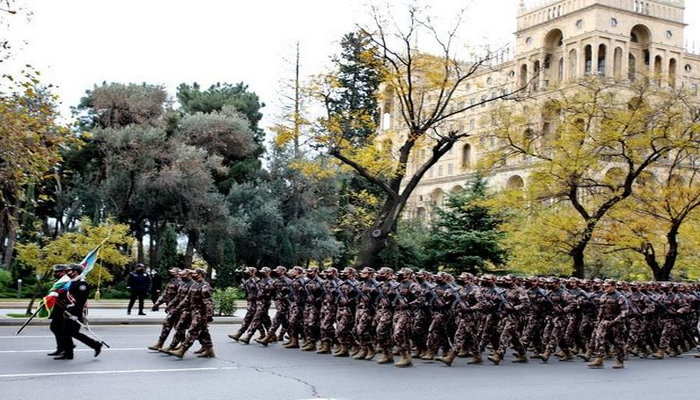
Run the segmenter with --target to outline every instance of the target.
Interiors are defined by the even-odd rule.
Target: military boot
[[[374,346],[373,345],[369,345],[367,348],[367,353],[364,359],[369,361],[373,360],[376,354],[376,351]]]
[[[183,358],[190,346],[186,345],[183,345],[178,348],[178,349],[170,351],[169,353],[179,358]]]
[[[603,368],[604,357],[596,357],[596,359],[592,362],[587,364],[589,368]]]
[[[395,364],[396,367],[408,367],[413,365],[412,363],[412,359],[408,351],[401,351],[400,354],[400,358]]]
[[[360,346],[356,345],[352,345],[349,351],[349,355],[354,357],[360,350]]]
[[[276,334],[271,332],[272,333],[268,333],[268,334],[265,339],[266,339],[267,343],[273,343],[278,341],[279,340],[277,335]]]
[[[470,365],[475,365],[480,364],[483,362],[482,355],[479,353],[474,353],[471,360],[467,363]]]
[[[157,351],[161,349],[163,347],[164,343],[164,341],[159,339],[157,343],[153,345],[148,347],[149,350]]]
[[[658,351],[653,354],[652,353],[652,357],[656,358],[657,359],[663,359],[664,357],[664,351],[660,349]]]
[[[385,364],[394,363],[394,359],[393,354],[390,348],[382,348],[382,355],[378,361],[378,364]]]
[[[361,348],[359,352],[354,355],[353,356],[352,358],[356,360],[360,360],[365,358],[367,354],[367,346],[361,346]]]
[[[500,352],[496,352],[492,355],[488,356],[488,360],[495,364],[495,365],[499,365],[502,360],[502,356]]]
[[[305,346],[300,350],[303,351],[315,351],[317,350],[316,341],[310,340],[309,340]]]
[[[539,357],[542,361],[546,363],[549,359],[552,354],[551,350],[547,349],[544,353],[540,354]]]
[[[572,361],[573,359],[573,355],[568,351],[564,351],[562,357],[560,357],[559,361],[562,362]]]
[[[327,354],[331,353],[331,345],[329,341],[323,341],[319,350],[315,352],[318,354]]]
[[[513,362],[511,363],[526,363],[530,360],[529,359],[525,353],[521,353],[523,354],[517,354],[515,359],[511,361]]]
[[[193,352],[194,354],[198,355],[204,353],[206,350],[205,346],[202,346],[201,348]]]
[[[700,352],[696,354],[695,353],[694,358],[700,358]]]
[[[341,344],[339,351],[333,354],[334,357],[347,357],[349,356],[348,347],[345,345],[343,345]]]
[[[592,356],[592,352],[591,349],[587,349],[585,353],[577,355],[577,357],[579,357],[583,359],[584,361],[589,362]]]
[[[215,354],[213,350],[213,346],[205,346],[207,347],[203,347],[203,351],[201,353],[197,355],[197,357],[202,358],[214,358],[215,356]]]
[[[239,338],[239,342],[248,345],[250,342],[251,338],[253,334],[251,333],[252,334],[247,334],[242,337]]]
[[[242,336],[244,332],[239,330],[239,331],[235,332],[237,333],[228,334],[228,337],[234,340],[235,341],[239,341],[240,337]]]
[[[433,361],[435,358],[435,351],[432,349],[428,348],[425,352],[420,358],[423,360],[428,361]]]
[[[161,347],[161,348],[157,350],[162,353],[170,354],[170,351],[175,350],[177,349],[177,345],[172,343],[169,346],[165,347]]]
[[[624,361],[617,358],[613,366],[611,367],[614,369],[623,369],[624,367]]]
[[[270,341],[268,340],[269,336],[267,335],[264,337],[255,339],[255,342],[264,346],[267,347]]]
[[[451,350],[446,354],[445,354],[441,357],[437,358],[437,361],[441,362],[447,365],[447,366],[451,366],[452,363],[457,356],[457,355],[456,351]]]
[[[298,338],[296,336],[292,336],[292,337],[288,343],[283,346],[284,348],[291,349],[299,348]]]
[[[470,356],[471,355],[467,349],[466,348],[462,348],[457,355],[458,358],[466,358]]]

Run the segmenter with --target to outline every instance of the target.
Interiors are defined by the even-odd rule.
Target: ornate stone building
[[[518,13],[514,52],[510,60],[484,69],[473,77],[459,97],[462,101],[474,103],[508,90],[528,85],[534,103],[546,101],[549,87],[563,81],[576,79],[588,75],[596,75],[620,82],[628,82],[647,72],[658,74],[664,78],[664,84],[674,88],[685,88],[696,94],[700,83],[700,55],[688,53],[684,46],[684,0],[540,0],[533,3],[521,1]],[[489,136],[488,112],[492,104],[470,110],[455,122],[462,129],[473,132],[468,140],[459,143],[425,175],[407,204],[404,217],[429,220],[435,205],[442,205],[447,194],[463,188],[481,155],[494,145],[494,138]],[[492,172],[488,178],[490,187],[495,190],[521,187],[528,184],[527,162],[513,164]],[[386,103],[382,110],[382,129],[390,129],[398,120],[398,110],[394,110],[391,103]],[[413,173],[424,156],[419,149],[407,167],[408,173]]]

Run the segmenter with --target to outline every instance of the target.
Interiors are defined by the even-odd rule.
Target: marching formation
[[[412,366],[414,358],[439,361],[449,366],[459,357],[471,357],[469,364],[484,363],[483,355],[490,349],[487,359],[498,366],[505,359],[509,348],[514,350],[512,362],[525,364],[533,357],[547,363],[553,355],[563,362],[581,358],[592,368],[602,368],[605,358],[615,358],[613,368],[623,368],[626,357],[654,358],[675,357],[690,350],[698,344],[698,315],[700,311],[700,290],[697,284],[659,283],[634,283],[594,280],[481,276],[464,273],[455,278],[446,272],[431,273],[403,268],[396,273],[390,268],[356,270],[349,267],[340,272],[333,267],[325,270],[281,267],[256,269],[249,266],[243,286],[247,299],[247,310],[241,329],[229,335],[233,340],[248,344],[257,332],[260,336],[254,341],[265,346],[289,337],[282,347],[361,360],[376,360],[381,364],[393,364],[399,367]],[[156,349],[161,347],[172,324],[169,316]],[[188,340],[175,355],[181,356],[193,342]],[[210,341],[202,343],[205,354],[212,354]],[[270,320],[269,310],[274,300],[276,312]],[[176,336],[172,346],[184,340]]]
[[[213,321],[213,303],[211,286],[205,281],[206,271],[199,268],[193,270],[173,268],[169,272],[172,279],[168,284],[165,291],[153,306],[154,310],[165,303],[167,316],[163,323],[161,333],[157,343],[147,348],[182,358],[196,340],[200,342],[201,348],[195,352],[198,357],[215,357],[212,340],[207,323]],[[174,329],[174,334],[168,347],[164,345],[170,334]]]

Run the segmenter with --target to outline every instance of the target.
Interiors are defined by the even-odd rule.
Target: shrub
[[[243,294],[241,290],[233,287],[229,287],[225,289],[216,289],[214,292],[213,297],[218,315],[223,315],[230,316],[234,314],[235,310],[235,300],[242,298]]]

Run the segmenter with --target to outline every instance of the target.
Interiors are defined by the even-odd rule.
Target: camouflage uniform
[[[614,282],[606,282],[606,292],[600,296],[598,317],[595,330],[596,344],[595,352],[597,357],[595,361],[588,366],[593,367],[601,367],[606,354],[606,343],[609,342],[613,344],[615,350],[616,362],[613,368],[621,368],[624,362],[626,347],[625,339],[623,333],[624,322],[629,312],[628,301],[623,294],[614,289]]]
[[[175,332],[170,345],[164,350],[172,350],[180,344],[184,342],[186,338],[186,331],[191,322],[191,310],[189,300],[189,292],[191,288],[196,282],[192,279],[184,280],[178,288],[178,293],[175,302],[176,306],[168,317],[169,320],[172,315],[172,320],[174,322],[174,328]]]
[[[159,350],[167,339],[167,338],[180,315],[175,315],[175,309],[177,305],[178,294],[179,288],[183,282],[179,275],[176,275],[176,277],[170,280],[166,287],[165,291],[155,303],[153,307],[155,308],[164,303],[166,304],[165,313],[166,311],[166,317],[162,325],[161,333],[158,340],[158,344],[148,348],[155,350]],[[179,269],[176,273],[171,269],[171,273],[179,274]]]
[[[212,290],[210,285],[205,281],[193,283],[188,295],[192,313],[191,322],[187,334],[187,338],[183,347],[189,348],[197,340],[201,343],[203,347],[212,347],[213,345],[210,333],[208,327],[208,322],[212,320],[213,316],[213,309]]]
[[[262,277],[256,281],[255,311],[248,330],[248,340],[258,330],[264,333],[271,325],[271,321],[269,315],[269,311],[271,304],[272,297],[274,293],[274,282],[269,276],[270,269],[264,266],[261,270]],[[266,333],[260,336],[265,337]]]
[[[320,330],[322,346],[318,353],[325,354],[330,353],[330,349],[336,341],[335,321],[337,314],[337,307],[338,289],[340,282],[336,276],[337,270],[333,268],[325,271],[326,278],[323,282],[324,291],[320,314]]]
[[[291,281],[291,289],[289,317],[289,329],[290,341],[285,344],[285,347],[290,348],[299,348],[299,339],[304,333],[304,311],[307,295],[305,287],[305,282],[306,278],[302,275],[304,270],[299,267],[293,267],[292,272],[294,277]]]
[[[303,313],[304,333],[307,344],[301,349],[305,351],[316,351],[316,342],[321,338],[320,329],[320,311],[324,296],[324,284],[317,275],[317,269],[306,270],[311,273],[308,279],[304,281],[305,289],[307,296]]]
[[[364,268],[361,273],[363,277],[358,288],[359,294],[355,318],[355,330],[357,342],[361,347],[361,351],[355,356],[359,359],[366,356],[369,346],[373,346],[375,330],[374,322],[375,312],[375,305],[378,295],[377,284],[371,276],[375,271],[370,268]]]
[[[418,284],[412,280],[412,271],[407,268],[402,268],[397,275],[402,282],[397,286],[395,293],[393,324],[393,331],[392,338],[401,356],[400,360],[396,362],[396,366],[403,367],[412,365],[411,354],[410,356],[411,342],[412,320],[413,316],[412,309],[424,305],[426,300],[423,292]]]
[[[506,280],[505,285],[511,285],[503,294],[505,301],[502,311],[504,323],[499,340],[499,346],[496,350],[496,354],[488,358],[497,365],[504,356],[508,345],[511,344],[517,353],[518,357],[517,361],[526,361],[525,350],[520,340],[520,336],[518,328],[521,314],[529,308],[530,304],[528,295],[522,288],[512,285],[512,280]]]
[[[656,307],[653,301],[646,295],[638,290],[637,286],[633,286],[632,292],[628,298],[630,303],[629,312],[629,326],[627,342],[628,348],[635,352],[647,353],[647,349],[651,348],[651,338],[648,333],[648,322],[649,316],[655,314]]]
[[[388,268],[380,269],[381,278],[377,278],[383,280],[379,283],[378,290],[379,294],[376,309],[376,343],[378,347],[382,349],[383,357],[378,361],[381,363],[388,363],[393,361],[392,347],[393,347],[392,337],[393,311],[394,289],[397,283],[388,277],[394,272]]]
[[[277,332],[281,327],[282,331],[279,337],[281,340],[283,332],[289,331],[289,322],[290,296],[292,295],[291,284],[291,280],[286,275],[286,268],[278,266],[275,270],[276,277],[273,282],[274,290],[273,296],[275,303],[275,314],[268,332],[268,336],[263,340],[265,344],[278,339]]]
[[[241,326],[237,332],[228,335],[231,339],[238,341],[243,334],[247,331],[252,321],[257,309],[257,305],[256,301],[257,297],[257,279],[255,275],[257,273],[257,269],[253,267],[247,267],[246,272],[249,277],[242,282],[241,286],[246,296],[247,308]]]
[[[427,348],[427,352],[421,358],[425,360],[432,360],[435,354],[441,347],[445,348],[449,347],[449,340],[447,334],[447,329],[450,307],[454,298],[452,294],[452,287],[444,281],[445,272],[439,272],[436,278],[437,284],[429,289],[427,293],[427,298],[431,311],[431,321],[428,329]]]
[[[358,294],[356,288],[358,283],[354,280],[355,270],[352,268],[347,268],[342,272],[346,279],[338,286],[338,305],[336,315],[336,336],[340,345],[340,350],[334,355],[339,356],[348,356],[348,349],[355,344],[353,329],[355,322],[355,311]]]

